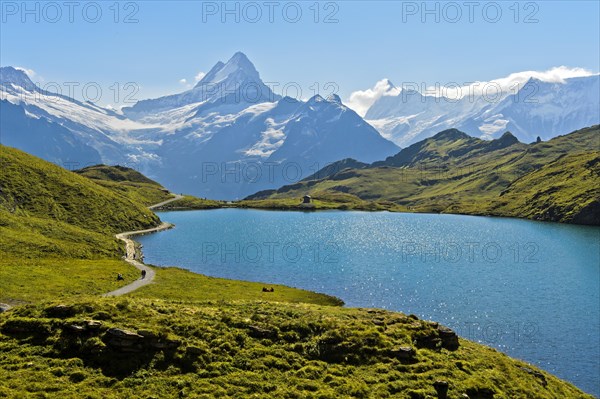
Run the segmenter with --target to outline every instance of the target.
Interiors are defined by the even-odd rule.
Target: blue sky
[[[382,78],[390,78],[397,86],[404,82],[424,82],[428,84],[495,79],[523,70],[546,70],[558,66],[580,67],[597,73],[600,69],[600,10],[598,1],[475,2],[469,7],[463,2],[428,2],[424,8],[422,2],[377,2],[355,1],[325,2],[277,2],[230,2],[225,6],[234,12],[225,15],[222,2],[177,1],[105,2],[78,2],[71,11],[59,1],[50,6],[45,2],[29,2],[25,11],[22,2],[1,0],[0,64],[24,67],[35,71],[37,80],[57,82],[97,82],[106,92],[113,83],[135,82],[141,90],[134,98],[141,99],[181,91],[192,84],[199,72],[206,72],[219,60],[225,61],[236,51],[242,51],[254,62],[264,81],[284,83],[297,82],[306,97],[312,94],[314,82],[324,91],[325,83],[335,82],[343,99],[347,99],[352,92],[369,88]],[[100,4],[101,16],[97,17],[95,4]],[[108,95],[102,102],[112,103]]]

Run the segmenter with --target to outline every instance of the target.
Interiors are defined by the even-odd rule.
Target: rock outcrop
[[[112,328],[103,336],[103,341],[107,346],[116,351],[123,352],[134,352],[139,353],[147,351],[173,350],[179,347],[180,341],[165,338],[149,330],[140,330],[137,332],[130,331],[122,329]]]
[[[430,323],[433,329],[426,332],[421,331],[420,333],[413,337],[415,345],[419,348],[436,349],[441,349],[441,348],[453,351],[458,349],[460,345],[458,335],[451,329],[445,326],[440,325],[437,323]]]

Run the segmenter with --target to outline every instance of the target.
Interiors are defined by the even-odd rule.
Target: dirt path
[[[141,287],[152,283],[155,277],[155,273],[153,269],[146,265],[136,260],[136,254],[135,243],[130,237],[138,235],[142,235],[150,233],[157,232],[169,229],[173,227],[173,225],[169,223],[163,223],[159,226],[154,228],[143,230],[119,233],[115,236],[125,243],[126,254],[125,261],[137,268],[141,272],[145,270],[146,274],[144,278],[140,278],[132,283],[113,291],[102,295],[105,297],[123,295],[134,291]],[[175,195],[175,197],[157,204],[150,206],[149,209],[154,209],[183,198],[181,195]]]
[[[173,194],[176,196],[170,199],[148,207],[151,210],[162,207],[163,206],[174,201],[184,198],[184,196],[183,195]]]

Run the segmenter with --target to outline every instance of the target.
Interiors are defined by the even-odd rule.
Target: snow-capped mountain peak
[[[265,102],[274,102],[280,99],[261,79],[259,74],[252,62],[242,52],[237,52],[225,63],[219,61],[211,69],[198,83],[193,89],[181,93],[138,102],[132,107],[124,108],[123,112],[130,117],[136,119],[143,119],[149,115],[153,117],[158,113],[197,104],[194,115],[199,116],[209,112],[215,112],[215,107],[225,107],[228,112],[238,112],[252,104],[257,104]]]
[[[325,115],[325,114],[330,115],[330,118],[339,118],[341,114],[350,110],[342,102],[339,96],[332,94],[325,98],[318,94],[316,94],[303,104],[302,108],[306,111],[307,115],[317,113]]]
[[[320,95],[318,94],[316,94],[308,100],[307,104],[310,105],[326,102],[327,100]]]
[[[201,87],[203,85],[210,82],[214,81],[214,78],[218,71],[220,71],[225,65],[222,61],[218,61],[202,79],[196,84],[195,88]]]
[[[27,90],[31,91],[36,87],[27,74],[22,70],[9,66],[5,67],[0,67],[0,85],[6,86],[10,85],[14,85],[16,87],[21,87]]]
[[[262,83],[258,72],[253,64],[243,52],[237,52],[225,63],[220,61],[200,80],[196,86],[196,88],[210,84],[229,83],[237,83],[241,84],[247,81],[258,83]]]
[[[327,97],[327,101],[330,102],[338,103],[338,104],[342,105],[342,102],[340,97],[336,94],[331,94]]]
[[[2,144],[14,146],[53,162],[75,162],[81,166],[91,163],[125,163],[129,154],[134,154],[136,150],[134,146],[155,144],[149,140],[138,140],[135,132],[157,131],[157,127],[132,121],[117,113],[88,101],[80,101],[63,94],[46,90],[34,84],[25,72],[17,68],[8,66],[0,68],[0,105],[1,109],[0,128]]]
[[[307,106],[312,107],[316,106],[321,108],[334,106],[338,108],[340,107],[346,109],[347,107],[342,103],[341,99],[338,95],[334,94],[329,94],[326,98],[320,95],[321,94],[317,94],[312,97],[306,102]]]

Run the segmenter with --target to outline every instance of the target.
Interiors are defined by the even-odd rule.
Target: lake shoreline
[[[342,212],[353,211],[367,212],[372,213],[383,212],[411,214],[440,215],[472,216],[475,217],[486,217],[504,219],[509,219],[524,220],[536,222],[587,227],[600,227],[600,221],[596,224],[584,224],[542,219],[487,213],[462,213],[425,211],[418,211],[403,209],[374,209],[367,207],[354,207],[350,208],[346,207],[342,204],[338,206],[326,207],[321,208],[317,207],[312,208],[300,207],[300,205],[292,206],[271,206],[245,205],[247,204],[237,205],[233,203],[220,206],[202,207],[176,207],[153,209],[157,212],[168,212],[207,211],[221,209],[243,209],[273,211],[300,212],[305,213],[331,211],[338,211]]]
[[[447,220],[445,217],[439,220],[446,220],[446,223],[454,224],[453,218],[464,217],[464,220],[473,223],[481,219],[484,224],[493,228],[499,228],[513,222],[519,222],[519,226],[530,229],[549,228],[555,231],[559,229],[565,233],[569,231],[573,228],[584,232],[588,231],[587,236],[589,236],[589,232],[594,232],[596,228],[595,226],[582,226],[570,224],[550,222],[548,223],[526,223],[533,221],[522,218],[500,217],[477,217],[477,215],[436,214],[429,214],[409,212],[404,212],[404,216],[424,216],[431,220],[432,220],[438,216],[446,216],[452,219]],[[319,292],[326,293],[335,297],[343,298],[346,307],[353,308],[357,307],[360,308],[379,308],[391,310],[402,311],[409,313],[413,313],[430,320],[436,320],[448,324],[447,320],[434,313],[415,311],[413,307],[391,307],[387,305],[383,307],[376,303],[374,305],[356,304],[356,301],[351,297],[347,298],[340,294],[340,290],[334,291],[325,287],[320,290],[305,284],[295,284],[285,280],[286,279],[279,279],[276,283],[291,287],[305,287],[301,288],[315,292]],[[198,271],[194,268],[173,259],[172,259],[166,263],[161,263],[164,265],[174,264],[179,265],[179,268],[190,271],[192,273],[208,276],[212,276],[240,281],[274,281],[261,276],[260,273],[255,274],[256,278],[247,278],[247,276],[236,274],[234,275],[233,271],[238,269],[221,268],[212,273],[208,270]],[[256,219],[256,216],[253,216],[254,212],[267,212],[263,215],[276,215],[278,211],[283,211],[278,209],[264,209],[229,206],[212,210],[221,212],[216,213],[210,212],[199,212],[198,215],[204,221],[205,217],[199,215],[212,215],[207,220],[212,220],[216,216],[226,210],[240,210],[237,212],[252,211],[245,216],[244,219],[257,220],[263,220],[261,219]],[[366,215],[373,214],[381,214],[384,219],[388,218],[382,215],[387,214],[392,215],[400,213],[398,212],[387,212],[383,211],[377,212],[352,209],[353,212],[340,212],[343,210],[337,209],[320,209],[319,212],[314,211],[315,214],[322,214],[325,218],[330,219],[335,215],[349,215],[355,213],[360,219],[364,219]],[[289,215],[298,214],[288,222],[292,225],[297,225],[298,221],[302,220],[306,221],[315,220],[311,217],[306,218],[299,216],[302,214],[311,213],[313,212],[284,212]],[[507,348],[501,349],[501,347],[497,345],[490,345],[493,347],[498,348],[505,353],[509,353],[511,357],[525,358],[537,365],[531,357],[516,354],[509,351],[507,352]],[[183,219],[190,220],[189,224],[194,224],[193,217],[186,212],[181,212],[180,219],[185,214]],[[491,271],[499,269],[498,267],[491,264],[487,267],[485,263],[482,265]],[[174,217],[178,215],[178,210],[164,211],[166,214],[170,214]],[[540,267],[538,262],[524,270],[529,270],[535,265],[536,270]],[[397,220],[403,220],[405,224],[411,224],[411,222],[403,217]],[[211,231],[209,227],[210,223],[205,226],[203,221],[201,230],[207,228]],[[149,259],[151,264],[162,264],[153,259]],[[249,236],[255,241],[260,242],[260,237]],[[176,220],[171,220],[165,217],[165,219],[180,225]],[[193,258],[198,262],[201,256],[197,255]],[[281,236],[284,237],[289,238],[284,232],[280,232]],[[537,319],[533,316],[533,322],[541,321],[543,319]],[[228,242],[241,242],[243,247],[244,241],[236,240]],[[543,251],[548,245],[540,244]],[[217,240],[217,241],[222,242],[224,236],[218,235],[221,241]],[[189,235],[190,231],[183,230],[184,234]],[[196,242],[202,242],[202,239],[198,238],[197,237]],[[359,296],[364,295],[359,292],[354,293]],[[520,320],[526,316],[522,316],[514,320]],[[553,373],[557,372],[554,370],[548,370]],[[243,213],[236,213],[236,215],[243,215]],[[482,309],[486,309],[485,305],[482,305]],[[182,222],[181,228],[185,228]],[[268,225],[263,229],[269,229]],[[503,245],[503,249],[509,247]],[[476,341],[482,341],[479,337]],[[268,220],[272,217],[266,216]],[[509,255],[508,250],[505,255]],[[542,258],[540,262],[545,262]],[[391,291],[389,295],[394,295]],[[472,337],[467,337],[467,339],[472,339]],[[528,348],[527,352],[532,351]],[[330,216],[325,216],[326,214],[330,214]],[[563,227],[568,229],[566,230],[562,229]],[[364,216],[360,216],[360,214],[364,214]],[[376,217],[376,219],[380,219],[380,217]],[[419,224],[414,225],[419,227]],[[454,326],[450,325],[451,329]],[[333,211],[331,212],[324,212],[326,211]],[[312,229],[305,227],[312,231]],[[486,222],[485,219],[489,219]],[[231,226],[232,229],[235,226]],[[563,379],[565,374],[563,373]]]

